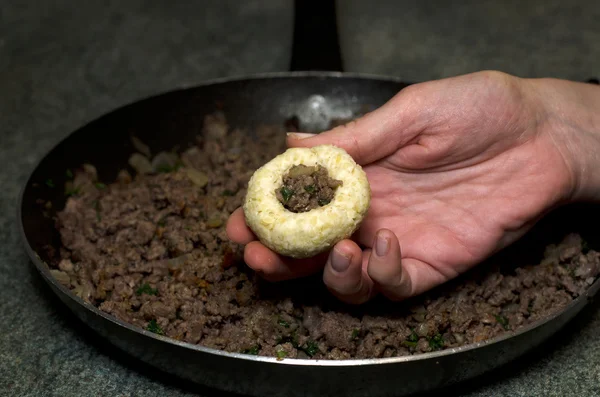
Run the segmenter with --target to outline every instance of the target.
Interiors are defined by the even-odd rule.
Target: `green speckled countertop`
[[[71,2],[64,0],[51,0],[44,2],[0,0],[0,197],[0,396],[225,396],[220,393],[195,389],[134,361],[91,334],[50,291],[29,262],[16,231],[17,194],[36,161],[60,139],[84,123],[109,110],[142,97],[215,77],[286,70],[289,64],[293,6],[291,0],[167,2],[145,0]],[[549,76],[581,80],[600,75],[600,6],[595,2],[530,1],[525,5],[500,6],[504,1],[466,2],[450,7],[443,2],[339,0],[340,32],[346,70],[394,75],[413,81],[437,78],[484,69],[498,69],[526,77]],[[444,391],[444,396],[600,396],[600,305],[593,304],[543,348],[498,371]]]

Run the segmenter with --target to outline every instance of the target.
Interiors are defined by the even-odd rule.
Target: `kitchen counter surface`
[[[55,0],[44,2],[0,0],[0,186],[0,331],[0,396],[226,396],[220,393],[195,389],[134,361],[94,336],[54,297],[29,262],[17,232],[15,215],[19,190],[36,161],[60,139],[79,126],[116,107],[155,93],[217,77],[286,70],[289,64],[292,22],[292,3],[286,0],[173,2],[135,0],[74,2]],[[581,80],[600,75],[600,30],[595,25],[600,18],[600,7],[577,1],[566,7],[557,1],[532,1],[523,9],[495,6],[501,2],[473,2],[447,9],[439,2],[427,2],[427,7],[412,1],[341,1],[339,24],[346,70],[396,75],[411,81],[428,80],[490,67],[529,77],[551,76]],[[600,396],[600,306],[595,303],[543,348],[509,366],[446,391],[447,396]]]

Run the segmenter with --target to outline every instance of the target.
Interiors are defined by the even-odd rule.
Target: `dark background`
[[[286,70],[290,63],[294,7],[291,0],[235,1],[76,1],[50,0],[44,2],[0,0],[0,396],[195,396],[187,387],[133,361],[96,339],[52,295],[30,265],[16,231],[16,210],[18,191],[37,160],[61,138],[84,123],[116,107],[156,93],[218,77]],[[434,1],[350,0],[338,1],[339,31],[345,70],[398,76],[410,81],[419,81],[494,68],[525,77],[554,77],[579,80],[600,76],[600,4],[596,1],[468,1],[456,2]],[[600,311],[595,304],[543,349],[500,371],[448,391],[446,395],[479,396],[600,396]],[[201,392],[206,397],[217,394]]]

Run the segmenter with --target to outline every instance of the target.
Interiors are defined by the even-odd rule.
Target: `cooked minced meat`
[[[124,169],[112,184],[99,183],[94,167],[88,165],[77,171],[70,182],[71,194],[56,222],[62,242],[51,272],[57,279],[86,301],[121,320],[178,340],[232,352],[294,358],[345,359],[401,356],[455,347],[492,338],[558,311],[586,290],[600,273],[600,254],[588,247],[578,234],[569,234],[561,241],[548,241],[545,253],[532,262],[521,255],[504,256],[424,295],[399,304],[379,299],[357,308],[344,305],[329,294],[320,276],[273,284],[262,281],[242,262],[242,248],[228,241],[225,231],[226,219],[232,211],[241,205],[247,183],[254,170],[285,150],[285,130],[283,126],[259,126],[254,136],[229,127],[223,113],[206,116],[203,132],[196,145],[181,153],[179,161],[166,160],[155,172],[133,175]]]
[[[300,164],[292,167],[283,177],[283,183],[281,187],[276,190],[276,196],[285,208],[292,212],[298,213],[307,212],[313,209],[321,207],[330,203],[333,199],[335,195],[335,191],[343,182],[330,177],[326,168],[320,165],[314,166],[308,166]]]

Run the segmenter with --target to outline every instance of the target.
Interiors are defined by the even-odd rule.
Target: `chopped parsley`
[[[358,338],[360,331],[358,329],[354,329],[351,334],[351,340],[356,340]]]
[[[164,335],[164,331],[162,329],[157,323],[155,319],[153,319],[148,323],[147,328],[148,331],[161,335]]]
[[[254,355],[258,355],[260,348],[259,344],[254,346],[250,348],[246,349],[245,348],[242,352],[243,354]]]
[[[288,328],[290,327],[290,324],[286,321],[282,319],[279,319],[278,322],[279,325],[283,327]]]
[[[144,294],[152,295],[156,295],[158,294],[158,290],[157,289],[153,289],[148,283],[145,283],[136,290],[136,293],[138,296]]]
[[[66,178],[69,179],[73,179],[74,177],[74,176],[73,172],[69,169],[67,169],[65,173]]]
[[[436,335],[432,337],[428,340],[429,342],[429,346],[434,350],[439,350],[443,348],[444,346],[444,342],[442,337],[440,334],[436,334]]]
[[[284,359],[287,355],[287,352],[283,350],[278,350],[276,353],[277,359],[280,360]]]
[[[313,185],[307,185],[309,186],[305,186],[304,188],[307,193],[314,193],[315,191],[315,186]]]
[[[420,339],[419,338],[415,331],[413,329],[411,335],[410,334],[408,338],[407,336],[407,340],[411,342],[416,342]]]
[[[65,191],[65,195],[69,197],[70,196],[78,195],[80,192],[80,188],[76,187],[75,188],[67,189]]]
[[[318,345],[316,342],[308,340],[306,343],[301,349],[302,350],[310,357],[312,357],[316,354],[317,354],[319,350]]]
[[[508,318],[502,315],[496,315],[495,317],[497,322],[506,330],[510,329],[509,322]]]
[[[96,215],[97,221],[101,221],[100,204],[98,200],[94,200],[93,202],[93,206],[96,212]]]
[[[285,187],[282,187],[280,191],[285,202],[289,201],[289,200],[294,193],[294,191],[284,186]]]
[[[101,189],[105,189],[107,187],[104,183],[98,182],[95,184],[96,188]]]
[[[283,336],[278,339],[277,344],[283,344],[288,343],[292,344],[293,347],[298,348],[299,348],[298,340],[297,338],[297,334],[294,332],[292,336]]]
[[[222,195],[225,196],[234,196],[235,194],[234,192],[228,189],[227,189],[223,191]]]
[[[45,183],[48,187],[53,188],[55,187],[55,185],[52,179],[47,179],[45,182]]]
[[[326,205],[330,203],[330,200],[324,199],[319,199],[318,202],[319,205],[322,206]]]
[[[402,342],[403,345],[407,347],[416,347],[419,340],[419,336],[416,334],[414,330],[412,330],[412,332],[406,339],[406,340]]]
[[[182,163],[178,163],[173,166],[166,164],[162,164],[157,167],[157,172],[162,173],[169,173],[175,171],[176,171],[182,167]]]

